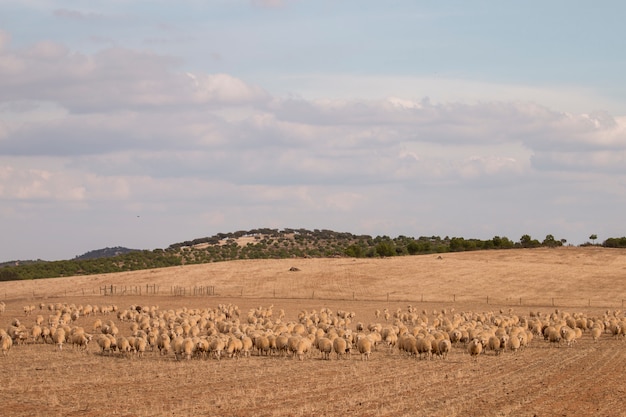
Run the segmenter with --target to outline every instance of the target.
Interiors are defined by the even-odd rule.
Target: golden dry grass
[[[151,353],[140,359],[100,355],[94,342],[86,353],[70,349],[57,352],[52,345],[29,344],[14,346],[7,357],[0,357],[2,380],[0,390],[2,416],[65,416],[69,415],[182,416],[215,415],[244,416],[308,416],[333,415],[386,416],[554,416],[623,415],[622,397],[626,389],[621,365],[626,359],[626,344],[605,334],[597,344],[586,334],[573,348],[555,348],[536,338],[524,352],[480,356],[476,362],[460,347],[455,347],[448,360],[411,360],[397,352],[379,348],[368,362],[361,362],[356,354],[348,360],[321,361],[317,353],[304,361],[257,356],[241,359],[178,361]],[[525,316],[531,311],[553,312],[555,308],[599,316],[604,310],[620,308],[626,293],[622,280],[626,273],[626,251],[595,248],[564,248],[461,253],[384,259],[302,259],[229,262],[109,275],[0,283],[0,296],[8,305],[0,320],[0,328],[6,328],[15,316],[30,326],[35,316],[24,317],[23,305],[64,302],[77,304],[158,305],[160,309],[216,307],[219,303],[237,303],[243,313],[253,307],[273,305],[286,311],[285,320],[295,320],[299,311],[325,307],[356,312],[355,322],[376,322],[373,312],[376,308],[405,309],[408,302],[420,310],[492,311],[501,309]],[[139,286],[158,284],[162,295],[100,296],[97,289],[102,285]],[[174,297],[167,294],[173,284],[186,287],[214,285],[218,295],[210,297]],[[89,329],[95,318],[80,318],[77,324]],[[129,332],[128,323],[119,323],[122,333]],[[300,272],[289,272],[291,265],[299,268]]]

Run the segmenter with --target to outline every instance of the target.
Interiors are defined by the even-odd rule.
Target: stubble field
[[[490,351],[472,359],[462,344],[453,347],[447,359],[421,360],[381,345],[363,362],[357,352],[347,359],[322,360],[316,348],[302,361],[288,357],[251,355],[245,358],[176,360],[173,354],[163,356],[149,351],[143,357],[101,354],[94,339],[85,352],[66,345],[61,352],[52,344],[27,343],[13,346],[6,357],[1,357],[0,411],[5,416],[314,416],[338,415],[381,416],[624,416],[626,342],[606,333],[595,343],[587,330],[572,347],[553,345],[537,336],[524,350],[496,355]],[[409,305],[430,322],[463,313],[526,317],[536,313],[583,314],[590,318],[621,314],[626,292],[626,251],[595,248],[561,248],[460,253],[383,259],[298,259],[229,262],[109,275],[0,283],[0,298],[7,306],[0,318],[0,328],[7,329],[14,317],[30,328],[39,313],[47,319],[51,312],[39,309],[39,304],[116,305],[121,311],[135,305],[158,306],[158,311],[189,309],[215,309],[220,305],[238,305],[243,324],[249,309],[274,307],[273,323],[280,308],[285,311],[284,323],[297,321],[299,312],[346,311],[356,314],[347,327],[356,332],[357,323],[393,324],[393,319],[375,318],[374,310],[407,311]],[[130,322],[102,314],[77,319],[72,325],[81,326],[91,333],[94,320],[114,320],[122,335],[131,335]],[[171,296],[173,285],[188,288],[214,286],[215,296]],[[142,288],[142,294],[100,296],[102,286]],[[24,315],[23,306],[38,306],[32,315]],[[146,288],[159,288],[159,294],[146,294]]]

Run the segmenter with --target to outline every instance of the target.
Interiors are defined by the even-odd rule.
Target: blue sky
[[[459,236],[486,239],[500,234],[516,241],[525,233],[541,240],[548,234],[578,245],[596,233],[600,239],[626,235],[621,217],[626,205],[626,140],[625,31],[621,22],[626,6],[616,1],[499,2],[242,0],[198,1],[85,1],[0,0],[0,259],[66,259],[96,248],[116,245],[149,249],[216,233],[261,227],[324,228],[372,235]]]

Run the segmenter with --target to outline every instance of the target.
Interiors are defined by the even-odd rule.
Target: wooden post
[[[457,295],[453,294],[453,302],[457,301],[456,300],[456,296]]]
[[[520,296],[519,303],[520,307],[522,304],[522,299]]]
[[[489,304],[489,298],[487,295],[487,304]]]

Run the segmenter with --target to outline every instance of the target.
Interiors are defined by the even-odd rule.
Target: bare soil
[[[344,360],[322,360],[317,351],[303,361],[282,357],[252,355],[248,358],[181,360],[151,352],[142,357],[102,356],[93,342],[86,352],[66,347],[60,352],[51,344],[15,344],[6,357],[0,356],[0,415],[7,416],[314,416],[340,415],[381,416],[624,416],[626,341],[605,334],[595,343],[587,332],[571,347],[555,347],[536,337],[525,350],[497,355],[487,353],[472,359],[461,344],[454,348],[447,359],[419,360],[381,346],[364,362],[357,353]],[[107,275],[0,283],[0,297],[6,302],[6,311],[0,317],[0,328],[6,329],[14,317],[31,327],[37,314],[49,315],[46,310],[25,316],[23,306],[54,303],[112,305],[125,309],[132,305],[158,305],[160,310],[183,308],[214,308],[220,304],[236,304],[243,313],[260,306],[286,310],[284,321],[296,320],[299,311],[326,308],[355,312],[352,328],[358,323],[386,322],[373,316],[376,309],[405,310],[409,304],[432,317],[445,312],[499,312],[527,316],[532,312],[552,313],[557,310],[597,317],[620,310],[626,295],[626,251],[595,248],[488,251],[382,259],[301,259],[230,262]],[[160,286],[159,295],[101,296],[98,289],[103,286]],[[216,296],[170,296],[172,286],[192,287],[214,285]],[[113,316],[80,317],[75,324],[90,330],[96,318],[118,321],[121,334],[130,334],[129,322],[120,322]],[[301,271],[288,271],[293,265]]]

